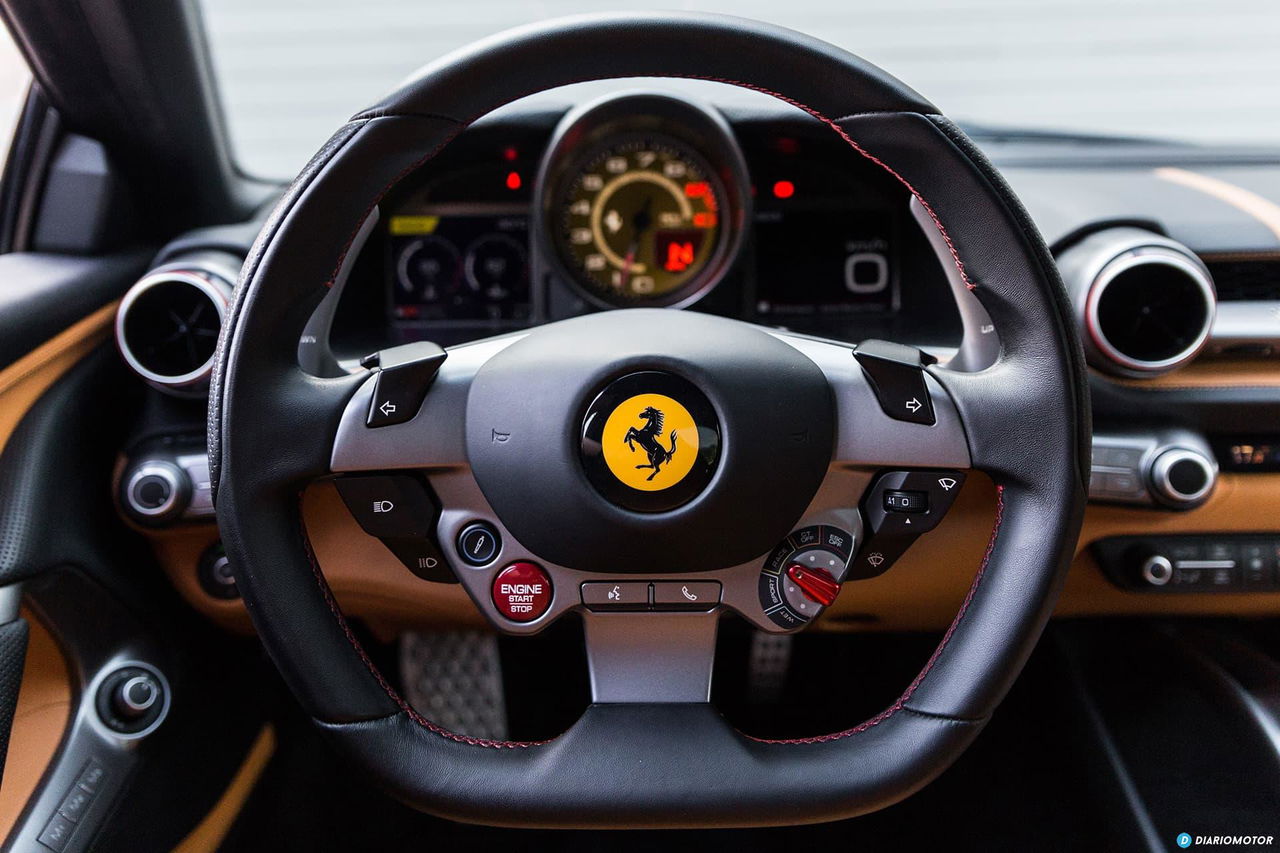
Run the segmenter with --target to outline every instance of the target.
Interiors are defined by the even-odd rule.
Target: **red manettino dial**
[[[807,568],[797,564],[791,564],[786,571],[787,577],[791,579],[809,599],[825,607],[830,605],[834,602],[839,591],[840,585],[829,572],[820,568]]]
[[[527,562],[515,562],[498,573],[494,580],[491,591],[495,606],[502,615],[512,621],[524,623],[536,620],[546,612],[552,600],[552,583],[544,570],[535,564]]]

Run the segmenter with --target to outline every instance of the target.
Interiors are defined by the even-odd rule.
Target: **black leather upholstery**
[[[122,295],[130,283],[143,273],[150,258],[150,252],[129,252],[103,258],[83,258],[51,254],[15,253],[0,255],[0,315],[3,320],[3,332],[0,336],[0,368],[6,367],[78,320]]]
[[[210,408],[220,523],[251,614],[268,649],[304,705],[354,758],[410,803],[459,819],[525,825],[759,825],[833,819],[873,810],[904,797],[945,768],[972,739],[1016,675],[1048,617],[1079,527],[1085,487],[1080,451],[1089,438],[1082,357],[1057,276],[1039,237],[992,168],[930,105],[891,77],[831,46],[777,28],[723,17],[662,15],[586,18],[507,34],[439,62],[338,133],[285,196],[250,258],[222,344]],[[474,118],[531,91],[603,75],[705,77],[779,93],[831,127],[862,155],[884,166],[929,206],[953,245],[956,262],[1001,331],[1003,361],[983,374],[934,373],[954,394],[970,431],[975,466],[990,471],[1002,490],[1001,518],[969,599],[929,665],[893,706],[871,721],[833,736],[786,744],[756,742],[729,729],[712,709],[698,706],[596,706],[567,734],[547,744],[497,744],[456,737],[419,718],[398,698],[358,647],[303,548],[297,497],[308,478],[324,473],[326,443],[354,381],[306,378],[295,365],[296,339],[374,203]]]
[[[25,658],[29,635],[29,626],[25,619],[19,618],[0,626],[0,778],[2,778],[19,693],[24,672]]]

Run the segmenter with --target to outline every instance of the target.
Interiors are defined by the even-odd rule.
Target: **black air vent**
[[[1268,258],[1224,259],[1204,258],[1214,280],[1219,301],[1280,301],[1280,256]]]
[[[1162,257],[1152,254],[1124,266],[1101,282],[1097,296],[1096,317],[1100,336],[1116,353],[1136,366],[1159,365],[1184,358],[1202,344],[1212,321],[1214,307],[1203,283],[1183,264],[1170,263]]]
[[[207,382],[231,287],[219,277],[201,271],[170,269],[149,274],[134,286],[122,302],[117,319],[116,330],[120,350],[130,365],[149,382],[166,390],[182,392],[195,391]]]

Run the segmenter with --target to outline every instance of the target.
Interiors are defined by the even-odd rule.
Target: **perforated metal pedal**
[[[498,641],[495,635],[472,631],[431,633],[406,632],[400,639],[400,670],[407,700],[412,707],[430,720],[458,734],[487,739],[506,739],[508,731]]]
[[[765,704],[777,702],[781,698],[790,664],[793,636],[754,631],[752,635],[748,667],[748,683],[750,696],[754,702]]]

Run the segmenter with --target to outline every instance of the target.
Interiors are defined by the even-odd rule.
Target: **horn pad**
[[[630,309],[594,314],[540,327],[494,356],[475,376],[468,399],[466,421],[467,452],[478,484],[510,533],[543,560],[583,571],[670,573],[714,570],[748,562],[770,551],[789,531],[810,503],[829,466],[834,440],[834,400],[822,370],[797,350],[755,326],[711,315],[654,309]]]

